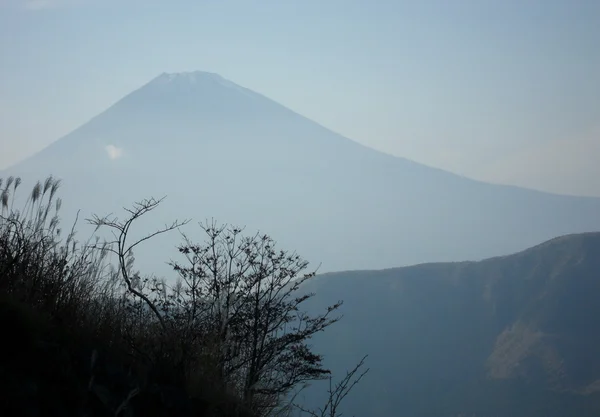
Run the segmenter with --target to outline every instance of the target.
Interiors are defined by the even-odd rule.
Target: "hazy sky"
[[[199,70],[212,71],[267,96],[344,135],[375,148],[476,178],[566,193],[600,195],[600,1],[556,0],[423,1],[377,0],[302,0],[294,1],[160,0],[0,0],[0,168],[9,166],[64,135],[160,73]]]

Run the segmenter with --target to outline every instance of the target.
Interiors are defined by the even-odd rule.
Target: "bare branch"
[[[182,222],[176,221],[153,233],[149,234],[127,246],[128,233],[133,222],[145,214],[153,210],[163,201],[165,197],[158,200],[153,198],[143,200],[134,204],[132,209],[124,208],[130,215],[128,219],[120,222],[116,217],[111,220],[106,216],[102,218],[94,214],[91,219],[87,219],[88,223],[95,225],[97,229],[104,227],[111,228],[115,236],[115,241],[111,242],[104,242],[117,246],[116,250],[115,248],[104,246],[105,249],[117,255],[118,258],[121,275],[127,286],[128,291],[144,301],[152,311],[159,321],[164,332],[167,328],[163,318],[155,304],[144,294],[136,289],[129,274],[130,258],[133,248],[153,237],[179,228],[189,222],[189,219]]]
[[[325,378],[330,372],[322,366],[322,357],[312,352],[308,344],[309,338],[340,319],[329,317],[342,303],[328,307],[324,313],[314,316],[300,310],[303,303],[314,295],[297,295],[303,283],[314,277],[314,273],[302,274],[309,264],[296,254],[275,249],[275,241],[268,236],[258,233],[245,237],[241,236],[242,228],[219,226],[212,220],[200,225],[207,238],[204,244],[194,244],[184,235],[184,244],[179,247],[179,252],[187,259],[187,266],[170,262],[187,286],[190,299],[187,316],[196,317],[200,310],[203,325],[213,333],[216,353],[215,362],[219,364],[219,373],[224,380],[236,382],[240,395],[245,402],[264,411],[297,385],[307,381]]]
[[[346,373],[345,377],[334,386],[332,377],[329,378],[329,382],[328,399],[324,406],[316,411],[308,409],[292,401],[293,406],[302,412],[314,417],[341,417],[343,414],[338,412],[339,407],[344,399],[369,371],[370,367],[362,372],[356,377],[355,376],[363,366],[368,355],[365,355],[354,368]]]

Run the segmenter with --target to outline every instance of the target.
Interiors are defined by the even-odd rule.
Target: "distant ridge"
[[[600,332],[600,232],[560,236],[511,255],[490,258],[477,262],[433,263],[375,271],[357,271],[321,274],[307,290],[318,294],[312,309],[322,308],[333,300],[344,299],[343,319],[315,341],[316,348],[325,355],[334,373],[341,373],[354,358],[369,352],[369,383],[359,387],[342,412],[381,417],[392,415],[400,407],[405,415],[432,417],[446,415],[533,417],[596,416],[600,413]],[[306,396],[319,395],[322,385]]]

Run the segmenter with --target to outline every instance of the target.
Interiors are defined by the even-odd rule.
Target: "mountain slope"
[[[344,319],[314,340],[315,344],[338,375],[365,354],[369,354],[370,374],[346,404],[347,412],[375,417],[392,415],[435,416],[594,416],[600,413],[600,271],[600,233],[587,233],[560,237],[513,255],[493,258],[478,262],[438,263],[376,271],[356,271],[319,275],[310,290],[318,293],[312,309],[342,298]]]
[[[375,151],[334,133],[319,125],[260,95],[211,73],[195,72],[180,74],[163,74],[127,96],[87,123],[30,158],[2,173],[22,175],[26,180],[37,180],[51,173],[63,179],[64,215],[74,217],[76,209],[81,208],[83,218],[94,212],[101,214],[146,197],[169,195],[163,207],[147,225],[159,224],[177,217],[193,217],[197,220],[213,217],[270,233],[285,247],[295,249],[314,264],[323,263],[322,271],[392,267],[436,259],[444,261],[482,258],[520,250],[554,236],[600,229],[600,199],[559,196],[513,187],[486,184]],[[172,248],[180,237],[176,236],[146,246],[138,258],[158,267],[155,260],[167,261],[170,255],[164,252],[165,247]]]

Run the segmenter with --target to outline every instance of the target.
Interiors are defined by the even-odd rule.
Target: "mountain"
[[[0,176],[17,175],[34,182],[51,174],[62,179],[63,218],[73,219],[77,209],[82,209],[80,220],[94,214],[108,214],[143,198],[169,196],[160,209],[139,223],[139,230],[157,227],[176,218],[215,219],[270,233],[285,248],[296,250],[314,265],[322,263],[321,272],[340,270],[384,268],[436,260],[451,261],[482,258],[521,250],[536,243],[560,235],[600,230],[600,199],[554,195],[526,189],[478,182],[371,149],[341,136],[264,97],[212,73],[196,72],[176,74],[163,74],[122,99],[96,117],[38,153],[3,172]],[[181,237],[177,233],[142,246],[136,256],[152,268],[163,268]]]
[[[397,415],[414,417],[467,416],[490,417],[600,416],[600,232],[559,237],[518,253],[477,262],[434,263],[376,271],[359,271],[325,274],[316,277],[309,290],[317,293],[311,308],[319,308],[341,299],[343,319],[314,339],[317,351],[325,354],[327,364],[339,377],[366,353],[370,372],[346,400],[345,414],[378,417]],[[323,385],[315,384],[315,389],[308,398],[320,397],[326,389]]]

